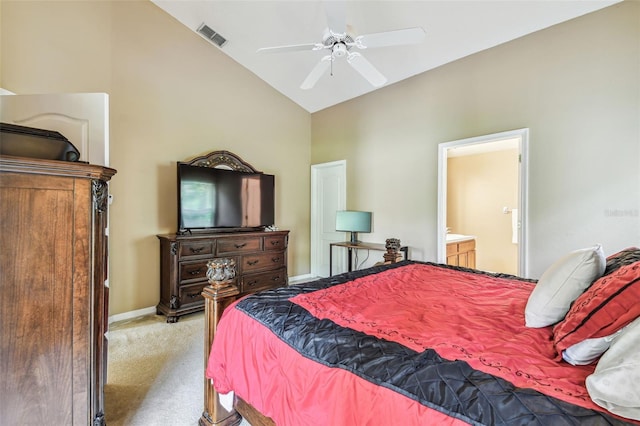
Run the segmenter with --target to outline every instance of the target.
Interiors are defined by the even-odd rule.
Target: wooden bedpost
[[[206,370],[209,354],[216,332],[218,323],[225,308],[234,301],[239,293],[237,286],[233,284],[227,284],[218,288],[211,286],[205,287],[202,294],[205,300],[204,360]],[[218,394],[215,390],[210,380],[204,377],[204,410],[199,421],[199,426],[228,426],[240,424],[242,417],[233,409],[230,411],[226,410],[220,403]]]

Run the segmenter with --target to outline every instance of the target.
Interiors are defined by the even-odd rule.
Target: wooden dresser
[[[287,269],[287,255],[288,231],[261,231],[257,232],[238,232],[184,235],[158,235],[160,242],[160,301],[157,307],[157,313],[167,315],[167,322],[176,322],[180,316],[204,310],[203,288],[208,285],[206,274],[208,261],[217,258],[230,258],[236,261],[237,275],[237,285],[241,296],[263,290],[287,285],[288,280]]]
[[[108,180],[116,173],[113,169],[80,163],[0,156],[0,303],[0,425],[44,424],[53,425],[104,425],[104,398],[103,387],[106,380],[107,345],[105,334],[108,325],[107,250],[107,236]]]

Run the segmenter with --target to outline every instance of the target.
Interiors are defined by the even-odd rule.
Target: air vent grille
[[[224,37],[205,24],[203,22],[197,30],[198,33],[219,47],[221,47],[225,45],[227,41]]]

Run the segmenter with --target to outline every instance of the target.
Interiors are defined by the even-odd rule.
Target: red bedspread
[[[214,379],[214,384],[217,391],[224,394],[233,391],[263,414],[273,419],[278,426],[330,425],[335,426],[376,425],[392,425],[415,426],[429,424],[441,426],[460,426],[468,423],[431,409],[398,393],[371,383],[343,369],[330,368],[301,356],[284,342],[274,337],[271,331],[236,309],[226,308],[220,324],[233,322],[233,326],[221,326],[214,342],[205,377]],[[216,344],[223,340],[226,344]]]
[[[435,349],[443,358],[464,360],[474,368],[505,379],[520,387],[527,387],[575,404],[594,409],[601,409],[590,400],[584,384],[586,376],[592,373],[595,365],[574,366],[564,362],[557,362],[551,327],[535,329],[524,327],[524,311],[527,299],[534,286],[530,283],[426,265],[415,264],[364,277],[342,285],[294,297],[291,301],[303,307],[316,317],[329,319],[342,326],[399,343],[418,351],[430,348]]]
[[[443,372],[453,371],[466,363],[475,369],[514,384],[517,388],[532,389],[578,406],[602,412],[601,408],[592,403],[584,386],[584,380],[595,366],[575,366],[555,361],[551,327],[530,330],[524,326],[524,307],[534,285],[520,280],[499,278],[420,263],[412,263],[369,275],[325,288],[321,282],[309,284],[306,289],[291,287],[248,298],[226,309],[219,324],[206,370],[206,377],[213,379],[219,393],[232,391],[281,425],[383,425],[463,424],[473,418],[482,418],[482,424],[494,424],[497,419],[474,401],[482,396],[464,392],[471,387],[461,386],[460,399],[420,403],[404,394],[404,390],[396,386],[392,375],[382,387],[365,374],[366,369],[355,370],[340,361],[325,362],[323,353],[332,354],[332,359],[342,360],[341,347],[300,330],[331,322],[341,338],[356,333],[393,343],[384,343],[412,353],[429,354],[434,350],[445,360],[461,359],[464,363],[449,362]],[[290,335],[305,336],[296,345],[315,348],[313,356],[303,356],[286,341]],[[505,390],[503,407],[518,397]],[[380,364],[374,356],[367,364],[391,370],[388,364]],[[458,407],[464,397],[470,405],[461,412]],[[437,385],[428,392],[447,393]],[[422,394],[420,400],[433,401],[429,395]],[[358,353],[351,355],[352,360],[358,360]],[[394,362],[388,358],[380,362]]]

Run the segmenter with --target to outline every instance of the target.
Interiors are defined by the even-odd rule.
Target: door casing
[[[446,263],[447,190],[447,168],[448,150],[456,147],[487,143],[516,138],[519,139],[519,148],[518,199],[519,218],[518,225],[518,275],[522,277],[528,277],[528,251],[527,224],[528,212],[527,208],[528,192],[528,150],[529,128],[524,128],[442,143],[438,147],[438,204],[437,227],[437,262]]]

